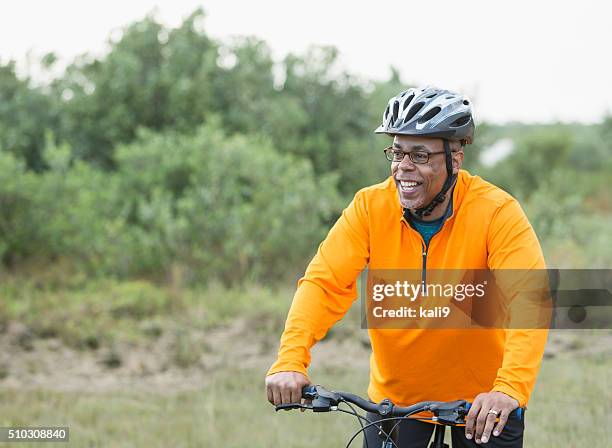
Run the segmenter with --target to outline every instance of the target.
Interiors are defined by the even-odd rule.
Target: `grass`
[[[70,426],[71,447],[196,447],[343,446],[358,426],[355,420],[343,413],[321,414],[293,412],[276,413],[266,401],[263,386],[265,367],[241,366],[239,357],[232,353],[224,353],[225,363],[207,371],[199,389],[186,392],[156,389],[97,389],[94,379],[89,388],[78,392],[27,388],[0,388],[0,426]],[[248,318],[248,332],[231,337],[244,338],[244,343],[272,339],[276,342],[262,353],[259,364],[267,366],[272,362],[279,332],[292,296],[290,288],[277,291],[256,287],[228,291],[214,285],[202,290],[176,290],[156,287],[146,282],[96,282],[73,288],[44,289],[31,284],[19,285],[10,282],[0,284],[0,330],[8,321],[20,321],[29,327],[35,337],[55,337],[67,345],[84,350],[93,350],[92,337],[102,347],[115,341],[151,340],[172,331],[171,358],[177,367],[191,367],[198,358],[199,345],[193,339],[194,332],[205,335],[237,318]],[[612,363],[609,350],[591,354],[584,347],[598,332],[576,333],[575,339],[553,358],[544,360],[541,373],[527,413],[525,444],[527,448],[558,446],[568,447],[609,446],[612,439],[609,426],[612,403],[609,380]],[[329,387],[365,395],[368,373],[364,362],[343,366],[318,364],[315,360],[311,374],[312,379]],[[359,308],[353,307],[346,318],[331,333],[331,339],[350,341],[364,338],[359,326]]]
[[[44,338],[54,337],[71,347],[82,349],[96,349],[105,345],[109,346],[118,341],[136,342],[144,337],[157,337],[167,327],[178,321],[184,329],[205,330],[220,326],[237,317],[246,316],[258,317],[258,329],[265,331],[269,327],[279,328],[279,322],[289,309],[291,295],[288,290],[275,291],[257,286],[249,286],[228,290],[216,285],[205,288],[188,290],[159,287],[144,281],[131,281],[119,282],[108,280],[91,282],[74,289],[50,289],[42,288],[33,283],[18,282],[9,279],[0,283],[0,328],[10,320],[25,324],[35,337]]]
[[[323,440],[322,431],[332,435],[329,446],[340,445],[346,433],[348,418],[342,415],[318,415],[294,413],[276,414],[271,406],[266,403],[263,387],[263,371],[219,371],[211,375],[209,384],[201,390],[185,393],[161,395],[154,392],[141,394],[131,392],[102,394],[90,393],[62,393],[39,390],[33,391],[0,390],[0,426],[35,425],[68,425],[72,436],[70,446],[83,447],[130,447],[139,446],[162,447],[208,447],[221,446],[234,447],[275,445],[293,447],[310,445],[310,441]],[[344,381],[331,373],[323,376],[326,382],[354,386],[346,374]]]
[[[68,425],[71,432],[71,447],[134,447],[138,446],[173,447],[267,447],[272,446],[301,447],[322,445],[329,446],[343,446],[357,426],[349,416],[342,414],[318,414],[294,412],[275,413],[265,400],[262,371],[251,369],[228,368],[211,373],[203,388],[190,392],[170,393],[124,391],[104,393],[86,392],[82,393],[8,389],[0,391],[0,426],[27,425]],[[612,362],[609,358],[588,357],[574,360],[560,359],[545,360],[527,415],[525,447],[560,446],[569,447],[608,446],[611,439],[609,421],[611,397],[608,378]],[[346,369],[314,369],[311,374],[319,382],[340,390],[350,390],[364,395],[368,372],[352,370],[348,365]]]
[[[612,394],[610,376],[612,369],[612,361],[608,351],[607,355],[603,354],[576,358],[566,355],[558,359],[545,361],[528,410],[526,423],[529,445],[534,447],[547,446],[581,447],[590,446],[612,446],[612,432],[610,426],[610,414],[612,410]]]

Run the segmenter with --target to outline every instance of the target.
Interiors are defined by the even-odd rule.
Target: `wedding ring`
[[[498,416],[500,412],[492,409],[488,411],[488,414],[493,414],[497,417]]]

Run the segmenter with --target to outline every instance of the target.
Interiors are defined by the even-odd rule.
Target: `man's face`
[[[443,141],[439,138],[431,138],[401,135],[395,135],[393,143],[394,150],[406,153],[416,151],[429,153],[429,161],[424,164],[414,163],[407,154],[402,161],[391,161],[391,172],[397,187],[399,200],[402,207],[414,210],[425,206],[431,202],[435,196],[441,189],[447,177]],[[453,166],[453,172],[458,173],[463,157],[463,151],[452,152]],[[451,149],[455,149],[452,145]]]

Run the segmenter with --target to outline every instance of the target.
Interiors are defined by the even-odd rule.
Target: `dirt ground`
[[[189,334],[190,345],[202,348],[189,366],[178,367],[173,357],[176,342],[170,331],[163,332],[158,338],[134,343],[125,342],[94,350],[78,350],[66,346],[56,339],[35,339],[28,328],[16,322],[9,323],[0,335],[0,387],[11,388],[42,388],[50,390],[102,392],[127,389],[164,391],[173,392],[197,389],[206,384],[212,371],[218,372],[228,367],[232,368],[261,370],[262,378],[274,359],[278,342],[276,336],[255,334],[248,320],[244,319],[235,321],[230,325],[203,332]],[[370,350],[366,332],[362,331],[350,336],[332,337],[317,344],[313,350],[313,364],[334,368],[352,367],[367,370]],[[567,355],[584,356],[601,354],[612,355],[612,332],[573,332],[557,330],[550,333],[544,358],[550,358]]]

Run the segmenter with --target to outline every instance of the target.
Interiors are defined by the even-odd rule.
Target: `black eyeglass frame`
[[[392,146],[390,146],[383,149],[386,159],[391,162],[402,162],[406,154],[414,164],[425,164],[429,163],[429,159],[431,155],[442,154],[446,151],[431,152],[423,151],[412,151],[408,152],[398,151],[396,150],[399,149]],[[428,157],[424,160],[415,160],[416,154],[423,154]],[[403,156],[400,160],[395,160],[395,153],[403,152]]]

